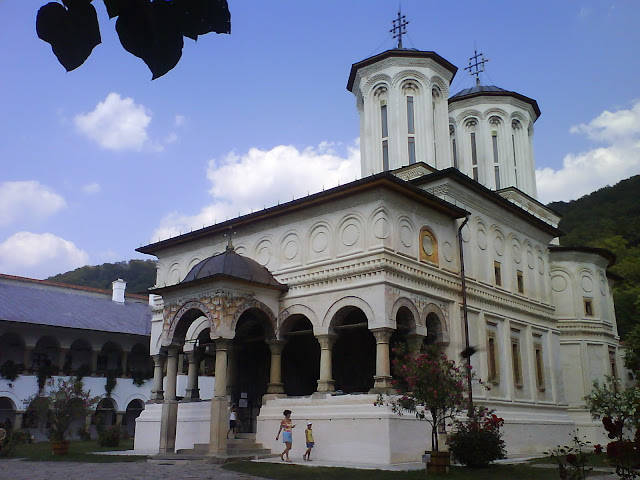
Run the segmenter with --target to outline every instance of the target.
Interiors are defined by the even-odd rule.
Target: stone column
[[[198,384],[199,364],[201,357],[199,353],[194,350],[194,351],[183,354],[188,358],[188,371],[187,386],[184,401],[191,401],[200,399]]]
[[[98,356],[100,352],[96,350],[92,350],[91,363],[91,373],[92,377],[97,375],[98,361]]]
[[[168,348],[167,367],[167,379],[166,384],[165,399],[162,405],[160,432],[160,442],[159,453],[173,453],[175,449],[176,430],[177,424],[178,403],[176,397],[177,372],[179,347],[173,346]]]
[[[320,378],[318,381],[318,392],[327,392],[334,391],[334,381],[332,377],[332,347],[335,340],[335,335],[320,335],[316,337],[321,346],[320,371]]]
[[[65,374],[63,370],[65,360],[68,349],[66,348],[60,348],[58,360],[58,375],[60,376],[64,376]]]
[[[116,425],[121,427],[124,414],[124,412],[117,412],[116,415]]]
[[[281,372],[281,364],[282,352],[286,343],[286,341],[274,339],[268,342],[271,354],[270,377],[270,381],[268,385],[267,393],[272,394],[280,394],[284,393]]]
[[[227,353],[227,376],[226,389],[227,395],[229,398],[232,394],[237,371],[237,353],[234,349],[232,342],[229,342]]]
[[[123,350],[122,352],[121,363],[122,377],[126,376],[127,370],[127,364],[128,356],[128,352],[127,352]]]
[[[31,369],[32,367],[32,355],[33,347],[29,346],[25,346],[24,353],[24,357],[23,361],[24,365],[24,370],[27,371]]]
[[[153,386],[152,391],[151,400],[156,402],[160,402],[164,399],[163,382],[163,374],[165,355],[157,354],[152,356],[154,364],[154,369]]]
[[[23,422],[24,412],[16,412],[14,418],[14,422],[13,427],[14,431],[19,431],[22,427]]]
[[[210,432],[209,455],[214,456],[226,456],[227,452],[227,444],[226,435],[228,428],[228,403],[226,395],[227,385],[227,374],[228,352],[231,342],[229,339],[220,338],[215,340],[216,351],[215,380],[214,397],[211,401],[211,409]]]
[[[374,391],[379,392],[388,392],[392,387],[391,381],[390,366],[389,341],[393,332],[393,329],[384,327],[371,330],[376,340],[376,374],[374,377]]]
[[[407,341],[408,351],[409,355],[414,356],[420,353],[420,350],[423,344],[425,337],[421,335],[415,334],[409,334],[407,337]]]

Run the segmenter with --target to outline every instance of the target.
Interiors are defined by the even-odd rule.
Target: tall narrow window
[[[494,261],[494,273],[495,285],[498,286],[502,286],[501,270],[501,266],[500,262]]]
[[[450,124],[449,128],[450,138],[451,138],[452,154],[453,164],[454,168],[459,168],[458,162],[457,147],[455,135],[456,131],[454,126]]]
[[[407,116],[408,134],[415,134],[414,117],[414,96],[407,96]]]
[[[382,133],[382,137],[384,138],[388,137],[388,132],[387,111],[387,105],[382,103],[381,108],[381,119]]]
[[[518,388],[522,388],[523,386],[522,369],[520,355],[520,349],[519,340],[516,338],[511,338],[511,348],[513,373],[514,385]]]
[[[514,168],[515,186],[518,187],[517,163],[517,159],[516,138],[515,138],[517,131],[521,129],[521,125],[519,121],[514,119],[512,122],[512,142],[513,164]]]
[[[416,163],[415,141],[415,140],[414,136],[413,138],[411,135],[408,139],[408,146],[409,164],[413,164]]]
[[[610,350],[609,353],[609,358],[611,369],[611,374],[616,380],[618,379],[618,375],[616,357],[615,350]]]
[[[471,144],[472,161],[473,175],[473,179],[478,182],[478,162],[477,155],[476,136],[475,132],[471,132],[470,136]]]
[[[517,270],[516,274],[517,282],[517,289],[518,293],[523,294],[524,294],[524,284],[523,273],[524,272]]]
[[[542,343],[534,343],[534,352],[536,372],[536,378],[537,388],[541,391],[545,391],[545,386],[544,365],[543,358]]]
[[[593,316],[593,303],[592,299],[588,298],[584,298],[583,300],[584,304],[584,310],[585,316]]]
[[[492,331],[487,331],[487,344],[488,378],[489,382],[494,384],[498,384],[500,380],[499,377],[498,354],[497,351],[496,334]]]
[[[389,159],[388,144],[388,140],[383,140],[382,144],[383,162],[383,171],[388,171],[389,169]]]
[[[497,130],[492,133],[492,140],[493,158],[494,162],[495,184],[495,189],[501,189],[500,182],[499,166],[498,145],[498,139]]]
[[[442,98],[440,89],[436,86],[437,87],[432,88],[432,121],[433,143],[433,149],[434,155],[433,166],[436,167],[438,166],[437,161],[437,130],[436,111],[437,105],[441,102]]]

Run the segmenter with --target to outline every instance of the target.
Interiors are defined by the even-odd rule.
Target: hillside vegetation
[[[156,262],[152,260],[131,260],[112,263],[107,263],[95,266],[85,266],[72,271],[56,275],[48,278],[48,280],[58,282],[104,289],[111,289],[113,281],[120,278],[127,282],[126,292],[146,294],[148,289],[155,284],[156,274]]]
[[[600,189],[575,201],[567,202],[554,202],[547,206],[564,216],[558,227],[567,234],[559,239],[562,246],[584,246],[604,248],[613,252],[617,257],[616,264],[609,270],[625,278],[615,285],[613,290],[617,321],[620,335],[624,338],[634,326],[640,322],[640,175],[622,181],[614,186]]]

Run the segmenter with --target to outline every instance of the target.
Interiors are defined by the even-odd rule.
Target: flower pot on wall
[[[68,440],[65,440],[61,441],[53,441],[51,442],[53,455],[65,455],[68,453],[70,441]]]
[[[450,462],[450,452],[448,451],[443,452],[437,451],[430,452],[430,460],[427,464],[427,474],[447,474],[449,470]]]

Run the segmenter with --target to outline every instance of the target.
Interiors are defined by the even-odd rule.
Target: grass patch
[[[275,463],[249,462],[238,462],[224,465],[223,468],[237,472],[275,480],[416,480],[425,480],[425,470],[403,472],[376,470],[363,470],[333,467],[309,467],[298,465],[288,465]],[[460,467],[451,467],[449,475],[429,475],[429,479],[466,480],[557,480],[558,474],[556,469],[535,467],[525,464],[517,465],[495,465],[482,469],[471,469]]]
[[[592,454],[588,457],[587,466],[592,467],[612,467],[609,463],[605,454]],[[553,460],[549,455],[544,457],[537,458],[529,461],[530,464],[556,464],[555,460]]]
[[[74,462],[99,463],[126,462],[146,461],[147,456],[111,455],[106,455],[94,454],[91,452],[99,452],[121,450],[129,450],[133,448],[133,439],[121,441],[120,447],[116,448],[112,447],[100,447],[97,442],[91,441],[72,441],[67,455],[53,455],[50,442],[40,442],[29,444],[22,444],[17,446],[13,457],[33,461],[51,461]]]

